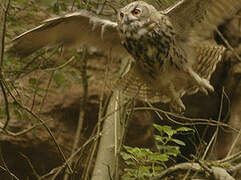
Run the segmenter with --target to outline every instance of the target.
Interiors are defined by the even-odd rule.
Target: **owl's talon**
[[[170,102],[169,107],[170,107],[170,111],[173,112],[177,113],[181,113],[185,111],[185,106],[180,98],[176,99]]]
[[[169,105],[170,106],[170,110],[173,112],[175,112],[180,113],[185,111],[185,106],[182,101],[180,97],[176,91],[174,85],[172,84],[170,84],[168,88],[171,94],[172,98],[172,99]]]
[[[202,78],[195,72],[190,68],[189,67],[188,72],[197,84],[199,87],[200,91],[201,91],[206,95],[208,95],[208,92],[213,92],[214,90],[213,86],[210,83],[207,79]]]
[[[198,85],[200,86],[200,91],[201,91],[206,95],[208,95],[208,92],[214,92],[214,88],[213,87],[209,82],[208,80],[201,78],[201,80]]]
[[[202,87],[200,87],[200,91],[204,93],[206,95],[208,95],[208,93],[207,89],[206,89]]]

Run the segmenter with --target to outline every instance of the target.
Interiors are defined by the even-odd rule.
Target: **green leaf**
[[[152,167],[150,166],[140,166],[139,168],[138,177],[141,178],[148,177],[152,177],[152,172],[151,174]]]
[[[163,129],[166,134],[168,134],[168,136],[174,136],[172,135],[176,134],[176,130],[174,130],[169,126],[163,126]]]
[[[152,125],[162,134],[163,132],[167,134],[169,136],[173,136],[171,135],[176,134],[176,130],[174,130],[169,126],[165,126],[167,125],[161,126],[156,124]]]
[[[170,138],[166,136],[162,136],[156,135],[155,136],[156,141],[161,143],[162,144],[166,144],[170,139]]]
[[[147,179],[150,177],[152,177],[157,173],[163,170],[163,167],[167,161],[168,161],[174,157],[178,156],[180,153],[180,146],[185,146],[184,142],[178,139],[173,138],[173,136],[179,134],[183,132],[187,132],[194,131],[190,128],[182,127],[176,130],[171,127],[166,125],[163,126],[155,124],[153,125],[155,128],[160,133],[157,135],[155,135],[155,139],[157,140],[158,144],[157,146],[160,152],[153,152],[149,149],[145,148],[139,148],[135,147],[123,146],[127,153],[122,153],[122,156],[126,163],[127,164],[134,168],[129,169],[123,177],[127,177],[126,178],[122,178],[123,180],[127,179],[131,177],[132,178],[143,180]],[[169,142],[175,143],[178,145],[168,145]],[[152,166],[149,165],[152,164]]]
[[[163,170],[164,168],[161,166],[154,166],[154,170],[155,172],[159,172]]]
[[[166,154],[159,154],[158,157],[159,161],[165,162],[169,160],[169,156]]]
[[[163,142],[164,138],[164,137],[157,135],[155,135],[155,139],[160,142]]]
[[[149,155],[149,160],[150,158],[151,162],[156,163],[154,162],[159,161],[164,162],[168,160],[169,156],[165,154],[155,153],[153,153]]]
[[[166,155],[171,156],[178,156],[176,155],[180,154],[180,147],[178,146],[174,146],[167,145],[163,146],[158,146],[158,149],[160,149],[160,151],[164,152]]]
[[[136,166],[137,165],[135,161],[126,161],[124,162],[128,165],[131,165]]]
[[[171,141],[172,141],[179,145],[185,146],[186,144],[182,141],[178,139],[173,139],[172,137]]]
[[[194,132],[194,129],[193,129],[186,127],[182,127],[175,130],[178,132],[185,132],[190,131]]]
[[[163,131],[163,126],[157,125],[158,124],[153,124],[154,128],[157,129],[161,134]]]
[[[127,153],[123,152],[121,152],[121,155],[124,160],[133,159],[133,156]]]
[[[121,176],[126,178],[122,180],[124,180],[128,178],[134,178],[134,180],[136,176],[137,178],[138,170],[137,169],[127,168],[125,168],[124,171],[126,172],[124,176]]]

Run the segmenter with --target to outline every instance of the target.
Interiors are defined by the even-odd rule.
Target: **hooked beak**
[[[125,16],[124,17],[124,23],[128,25],[131,23],[131,22],[127,15]]]

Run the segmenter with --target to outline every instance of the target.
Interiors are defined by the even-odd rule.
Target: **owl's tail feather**
[[[122,77],[116,81],[114,83],[112,86],[113,89],[117,89],[122,91],[124,95],[131,97],[133,97],[140,100],[147,101],[153,103],[162,101],[163,102],[167,102],[170,100],[165,96],[164,96],[158,92],[153,90],[152,88],[145,83],[143,81],[138,73],[137,67],[134,64],[127,73]]]
[[[205,79],[209,80],[213,72],[215,71],[217,63],[220,61],[225,50],[226,49],[222,46],[215,46],[211,47],[205,46],[199,46],[201,47],[196,47],[197,57],[198,58],[196,62],[198,62],[197,63],[193,65],[193,70],[201,77]]]

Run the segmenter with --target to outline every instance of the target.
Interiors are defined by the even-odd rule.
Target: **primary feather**
[[[241,8],[241,0],[183,0],[178,3],[172,7],[168,8],[162,12],[168,16],[175,27],[175,28],[179,34],[182,34],[182,38],[183,36],[189,37],[191,34],[193,39],[201,36],[203,39],[212,37],[212,34],[217,26],[223,23],[227,20],[234,16]]]
[[[92,13],[85,10],[80,11],[62,16],[49,19],[44,21],[41,25],[26,32],[20,35],[13,40],[13,44],[10,51],[22,57],[27,56],[39,49],[40,49],[49,45],[61,45],[73,47],[75,46],[79,47],[84,45],[89,46],[93,46],[97,48],[101,51],[107,54],[111,49],[113,56],[118,57],[128,56],[127,53],[120,43],[120,39],[116,30],[117,23],[109,20],[99,18]]]

